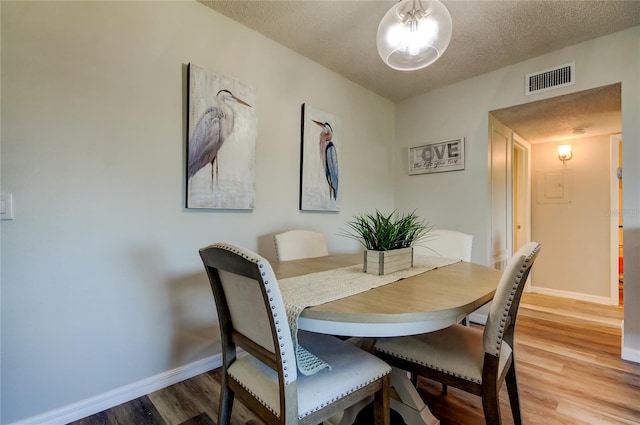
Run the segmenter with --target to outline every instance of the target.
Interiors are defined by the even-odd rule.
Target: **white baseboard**
[[[624,360],[633,362],[640,363],[640,349],[630,348],[625,346],[624,331],[624,319],[622,325],[622,342],[621,340],[622,349],[621,358]]]
[[[488,315],[483,313],[474,312],[470,314],[469,315],[469,321],[478,324],[485,325],[488,317]]]
[[[621,357],[624,361],[625,360],[640,364],[640,350],[626,347],[622,346],[622,353]]]
[[[606,305],[611,305],[611,300],[609,297],[605,297],[573,292],[560,290],[541,287],[531,286],[529,293],[530,292],[545,295],[555,296],[559,297],[572,299]]]
[[[10,425],[63,425],[86,417],[153,392],[216,368],[222,366],[222,356],[218,354],[151,377],[84,400],[16,422]]]

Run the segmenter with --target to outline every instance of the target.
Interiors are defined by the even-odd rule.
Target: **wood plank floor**
[[[600,305],[533,294],[525,294],[522,301],[516,329],[516,361],[524,425],[595,425],[640,424],[640,365],[620,360],[622,308]],[[72,425],[125,425],[134,424],[175,425],[216,425],[220,377],[217,369],[116,407],[72,423]],[[484,423],[480,399],[451,387],[444,397],[438,385],[422,378],[419,383],[419,392],[443,425],[480,425]],[[239,403],[235,403],[232,425],[263,425],[261,421]],[[503,424],[513,425],[506,388],[502,387],[501,404]],[[358,420],[358,425],[370,425],[372,421],[364,411]],[[394,425],[403,423],[396,415],[391,419]]]

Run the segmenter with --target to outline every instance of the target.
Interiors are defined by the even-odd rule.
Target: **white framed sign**
[[[465,150],[464,137],[425,144],[408,148],[408,174],[411,175],[461,170],[465,169]]]

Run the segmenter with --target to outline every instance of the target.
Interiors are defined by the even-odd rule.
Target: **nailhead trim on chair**
[[[331,404],[362,388],[363,388],[388,374],[381,374],[376,377],[350,390],[332,398],[328,401],[316,406],[311,410],[300,415],[299,418],[301,419],[317,411],[318,411]],[[259,402],[266,408],[276,416],[280,417],[279,413],[266,404],[266,402],[260,398],[244,384],[234,379],[235,383],[236,382],[246,390]],[[232,379],[234,378],[230,376]]]
[[[498,331],[498,339],[496,342],[495,349],[494,353],[490,353],[499,358],[504,331],[506,324],[507,317],[517,290],[517,288],[522,278],[525,271],[534,255],[540,247],[540,245],[538,245],[525,260],[522,265],[517,276],[517,279],[511,284],[513,284],[508,302],[506,304],[500,322],[500,327]]]
[[[491,354],[496,357],[500,356],[503,339],[509,311],[514,300],[519,284],[520,284],[525,272],[536,252],[541,248],[539,244],[526,258],[512,283],[510,293],[499,323],[499,328],[497,331],[497,339],[495,343],[495,351]],[[422,359],[416,359],[405,356],[379,348],[376,349],[381,352],[414,363],[419,364],[446,374],[481,384],[481,379],[474,379],[470,377],[461,375],[426,362]]]
[[[275,411],[275,410],[268,406],[266,402],[255,394],[255,393],[243,383],[238,381],[231,376],[229,377],[231,378],[241,386],[248,392],[260,403],[272,413],[277,417],[280,417],[279,413]]]
[[[376,349],[379,351],[401,359],[406,360],[410,362],[422,365],[434,370],[453,376],[481,384],[481,379],[475,379],[452,372],[452,371],[441,368],[418,359],[411,358],[407,356],[403,356],[398,354],[398,353],[385,350],[381,349]]]
[[[276,348],[268,348],[275,351],[280,360],[281,365],[279,370],[274,371],[271,367],[269,372],[261,372],[260,362],[254,357],[246,356],[245,361],[250,362],[247,369],[236,358],[237,370],[234,377],[225,363],[225,378],[231,379],[241,387],[266,409],[279,419],[291,413],[281,410],[282,399],[278,400],[278,389],[274,394],[269,392],[273,390],[272,386],[281,386],[284,380],[284,386],[295,385],[297,377],[296,359],[286,315],[283,304],[280,300],[280,292],[275,275],[268,261],[257,254],[239,247],[223,243],[216,243],[208,248],[226,251],[258,266],[259,277],[255,277],[255,269],[250,268],[246,273],[239,273],[244,279],[261,281],[263,293],[262,297],[266,298],[267,310],[271,312],[273,320],[269,320],[275,330]],[[378,381],[390,373],[390,368],[378,360],[374,363],[363,361],[359,369],[353,370],[353,365],[344,365],[340,368],[349,375],[348,379],[337,381],[341,377],[328,375],[326,378],[330,384],[333,379],[333,384],[320,393],[322,397],[319,404],[313,380],[303,380],[304,396],[308,392],[311,398],[297,407],[307,410],[302,412],[296,412],[300,419],[307,417]],[[219,288],[213,284],[220,284],[220,276],[214,276],[216,282],[212,281],[215,296]],[[346,343],[343,343],[345,349],[359,351]],[[365,382],[353,382],[366,377],[370,378]],[[283,373],[282,381],[274,377]],[[338,353],[342,351],[336,348],[330,352]],[[368,377],[374,372],[378,372],[378,376]],[[342,389],[350,386],[339,394],[334,394]],[[288,386],[287,395],[294,388]],[[279,315],[286,321],[281,323]],[[269,382],[263,387],[265,379]],[[255,292],[255,285],[250,285]],[[205,260],[205,266],[210,267]],[[326,349],[332,349],[330,344]],[[212,276],[208,268],[210,279]],[[287,397],[283,393],[280,397]],[[315,341],[319,344],[324,341]],[[323,382],[324,378],[318,378]],[[376,401],[376,405],[382,404]]]
[[[239,255],[248,260],[256,264],[260,263],[260,261],[265,260],[263,258],[254,256],[253,253],[229,244],[223,243],[216,243],[212,245],[212,247],[226,250],[235,254]]]
[[[271,293],[268,280],[264,278],[267,274],[264,268],[267,260],[249,251],[224,243],[215,243],[213,247],[225,250],[241,256],[251,262],[258,265],[259,269],[262,270],[261,275],[263,278],[263,282],[267,294]],[[288,363],[286,357],[287,352],[284,349],[284,345],[281,341],[279,345],[280,349],[280,357],[282,366],[284,371],[284,381],[285,385],[289,384],[297,379],[297,372],[291,379],[286,371],[288,370]],[[273,297],[269,296],[269,303],[274,321],[275,325],[279,325],[278,314],[276,311],[276,306],[272,304]],[[283,331],[281,327],[279,327],[275,330],[278,336],[278,340],[282,341],[283,337]]]

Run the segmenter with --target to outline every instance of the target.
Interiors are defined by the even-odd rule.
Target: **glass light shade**
[[[377,35],[377,46],[379,55],[388,66],[397,70],[406,71],[421,69],[433,63],[445,52],[451,39],[452,31],[452,22],[450,14],[444,5],[438,1],[401,0],[386,13],[379,25]]]
[[[559,159],[564,162],[565,161],[571,159],[572,157],[571,145],[559,145],[557,149]]]

